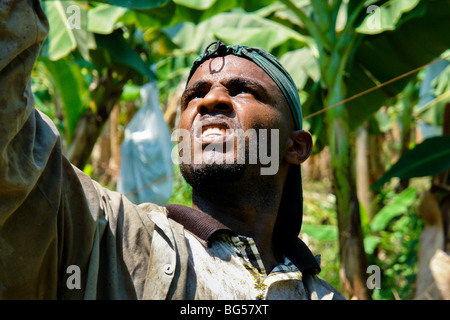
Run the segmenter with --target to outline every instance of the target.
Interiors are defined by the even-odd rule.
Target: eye
[[[187,96],[187,100],[188,102],[193,100],[196,99],[200,99],[205,97],[206,93],[202,91],[194,91],[196,92],[192,92]]]
[[[247,94],[255,96],[256,95],[254,90],[248,87],[237,87],[230,90],[230,95],[233,96],[243,95]]]
[[[200,91],[193,91],[184,95],[181,100],[181,104],[182,110],[186,109],[189,103],[194,100],[204,98],[205,94],[204,92]]]

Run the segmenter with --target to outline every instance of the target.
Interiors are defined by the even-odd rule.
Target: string
[[[143,190],[149,188],[154,185],[162,182],[170,178],[175,176],[178,172],[176,172],[172,174],[156,181],[151,183],[136,190],[132,191],[128,193],[126,193],[126,196],[132,195],[133,194],[138,193],[138,192]]]
[[[327,111],[333,108],[355,99],[387,85],[406,77],[415,73],[429,66],[439,62],[448,58],[450,55],[441,58],[419,67],[396,77],[385,82],[368,89],[343,100],[337,103],[327,107],[325,107],[302,118],[305,120],[311,118]]]

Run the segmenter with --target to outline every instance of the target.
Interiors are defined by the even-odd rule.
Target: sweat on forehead
[[[198,77],[200,73],[203,79],[229,79],[226,81],[244,81],[257,83],[257,80],[273,84],[278,89],[275,83],[265,71],[253,62],[245,58],[233,55],[225,55],[227,56],[216,57],[212,57],[206,60],[199,65],[190,77],[186,86],[186,88],[190,86],[195,82],[199,80]]]
[[[258,48],[254,48],[238,45],[228,46],[219,41],[217,41],[209,45],[203,54],[198,57],[194,62],[188,78],[187,83],[201,64],[212,57],[222,57],[230,54],[250,60],[261,68],[277,85],[285,98],[287,102],[294,120],[295,127],[298,131],[302,129],[302,117],[301,104],[296,86],[292,78],[289,74],[276,58],[265,50]],[[215,44],[215,48],[211,50],[212,44]]]

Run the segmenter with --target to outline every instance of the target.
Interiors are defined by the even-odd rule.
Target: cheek
[[[193,108],[188,108],[181,112],[179,121],[178,126],[179,129],[183,129],[190,130],[194,120],[196,114],[197,113],[193,112]]]
[[[261,143],[258,129],[267,129],[267,137],[270,139],[265,143],[268,143],[268,148],[278,148],[278,154],[282,156],[287,143],[288,136],[291,129],[291,119],[281,110],[270,106],[263,109],[264,108],[247,109],[250,111],[245,113],[245,117],[241,118],[241,122],[244,130],[255,129],[258,133],[258,141]],[[277,130],[276,131],[276,136],[272,135],[275,133],[273,130]]]
[[[244,128],[249,129],[279,129],[286,125],[283,119],[284,117],[282,113],[278,110],[272,107],[267,107],[263,108],[249,108],[241,119]]]

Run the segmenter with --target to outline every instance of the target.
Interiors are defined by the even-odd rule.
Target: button
[[[163,268],[164,272],[168,275],[172,275],[174,270],[174,267],[170,264],[165,264]]]

